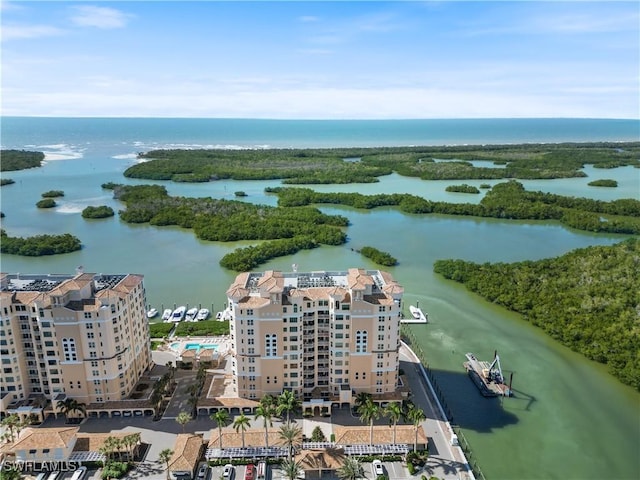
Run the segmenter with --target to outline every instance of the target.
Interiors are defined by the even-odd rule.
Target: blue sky
[[[444,1],[440,2],[352,2],[346,1],[288,2],[48,1],[2,1],[2,115],[77,116],[300,118],[336,119],[542,117],[640,118],[640,2],[481,2]]]

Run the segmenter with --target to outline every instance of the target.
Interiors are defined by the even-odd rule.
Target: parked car
[[[247,464],[249,465],[246,465],[245,476],[245,480],[254,480],[255,476],[255,465],[251,464]]]
[[[384,475],[384,471],[382,463],[380,460],[376,459],[372,463],[373,470],[376,477],[380,475]]]
[[[205,464],[201,464],[199,468],[198,469],[197,478],[200,480],[204,480],[208,478],[209,467],[205,462]]]
[[[233,465],[229,464],[226,464],[224,467],[222,476],[226,479],[231,479],[233,475],[234,471],[234,469]]]

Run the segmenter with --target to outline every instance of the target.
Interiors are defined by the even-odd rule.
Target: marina
[[[486,397],[505,396],[512,396],[511,383],[512,375],[508,386],[505,384],[500,363],[499,357],[496,350],[492,363],[481,361],[477,359],[473,353],[468,353],[465,355],[468,361],[463,364],[469,376],[477,386],[481,394]]]

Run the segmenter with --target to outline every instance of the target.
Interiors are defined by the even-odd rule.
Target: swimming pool
[[[217,352],[219,348],[219,344],[203,343],[188,342],[184,344],[184,350],[196,350],[196,354],[202,349],[211,349]],[[182,342],[175,342],[170,344],[170,348],[176,351],[180,351],[182,347]]]

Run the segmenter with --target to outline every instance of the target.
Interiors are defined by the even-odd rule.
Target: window
[[[277,356],[277,339],[276,334],[267,334],[265,337],[265,356],[271,357]]]
[[[63,338],[62,343],[65,361],[77,361],[77,353],[76,348],[75,339],[71,338]]]
[[[366,353],[367,351],[367,339],[368,335],[367,331],[362,331],[358,330],[356,333],[356,353]]]

